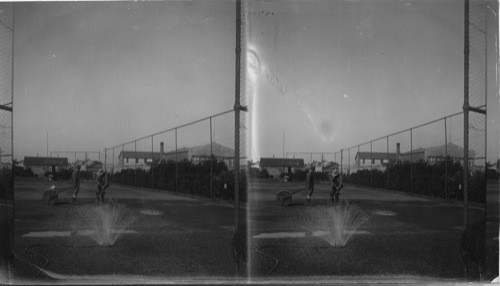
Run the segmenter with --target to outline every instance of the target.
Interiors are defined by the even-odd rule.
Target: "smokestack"
[[[397,151],[396,149],[397,157],[397,161],[400,161],[400,143],[397,143],[396,145]]]
[[[164,159],[164,142],[160,142],[160,161],[163,161]]]

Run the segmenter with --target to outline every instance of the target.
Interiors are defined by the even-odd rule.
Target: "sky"
[[[463,72],[464,68],[463,51],[463,5],[461,1],[288,1],[250,2],[248,43],[251,55],[249,62],[253,72],[256,118],[254,122],[257,132],[252,145],[256,152],[275,145],[273,156],[282,157],[284,152],[335,152],[462,111],[463,99]],[[413,137],[413,148],[427,147],[444,144],[444,122],[437,126],[432,126],[415,130]],[[490,88],[489,107],[489,148],[490,158],[498,158],[498,94]],[[395,152],[396,141],[401,143],[402,151],[409,151],[410,139],[408,134],[405,138],[391,138],[390,149]],[[463,124],[463,119],[454,118],[447,128],[456,135]],[[450,142],[463,146],[463,137],[454,136]],[[377,148],[380,152],[386,150],[385,139]],[[490,84],[495,82],[494,68],[489,77]],[[493,22],[494,29],[499,27]]]
[[[93,2],[21,3],[15,5],[15,50],[14,99],[16,110],[14,115],[15,141],[15,157],[46,155],[47,149],[46,138],[48,133],[49,151],[91,151],[100,150],[231,109],[234,104],[235,52],[235,8],[231,1],[129,2]]]
[[[249,108],[248,121],[243,123],[249,158],[257,162],[261,157],[281,157],[284,152],[333,152],[462,111],[463,100],[463,3],[455,0],[421,1],[322,1],[250,1],[247,6],[245,45],[247,53],[247,86],[242,99]],[[232,109],[234,104],[235,84],[235,5],[233,1],[210,1],[17,3],[15,7],[14,100],[14,157],[46,155],[48,134],[49,150],[82,151],[100,150]],[[494,87],[488,89],[488,154],[492,161],[498,158],[499,97]],[[440,127],[428,132],[415,131],[414,147],[428,147],[442,142]],[[234,129],[231,115],[215,125],[215,137],[227,145],[232,144]],[[181,145],[208,143],[206,127],[189,129]],[[449,122],[450,139],[462,146],[458,130],[463,123],[456,119]],[[490,74],[489,83],[495,82],[494,67],[490,63]],[[174,148],[170,138],[165,149]]]

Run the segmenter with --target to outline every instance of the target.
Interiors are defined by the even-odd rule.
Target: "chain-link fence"
[[[465,6],[464,51],[465,56],[464,61],[464,145],[465,150],[474,150],[474,157],[465,157],[464,170],[465,203],[466,205],[470,195],[474,196],[475,193],[473,187],[486,190],[486,118],[487,78],[487,66],[486,62],[487,54],[487,40],[486,22],[487,2],[482,0],[466,0]],[[464,224],[467,225],[467,213],[465,211]],[[486,197],[486,192],[484,191],[484,197],[480,200],[485,203]],[[484,176],[483,180],[478,176]],[[470,199],[475,200],[472,196]]]
[[[67,158],[70,165],[74,165],[77,164],[87,169],[98,169],[102,167],[103,155],[101,151],[50,151],[50,157],[54,157],[58,158],[60,157]]]
[[[213,198],[234,199],[235,152],[234,147],[234,110],[224,112],[126,142],[105,149],[101,158],[103,162],[111,183],[123,184],[143,188],[148,188],[156,190],[165,190],[177,193],[184,193]],[[240,172],[240,199],[245,200],[246,185],[245,172]],[[241,156],[240,165],[245,166],[245,157]]]
[[[333,153],[308,153],[309,161],[314,161],[314,156],[324,158],[332,158],[342,173],[344,184],[354,184],[374,188],[380,188],[444,198],[462,200],[463,196],[464,158],[463,135],[463,111],[448,116],[397,132],[354,146],[348,147]],[[469,185],[469,199],[476,202],[485,202],[484,175],[483,155],[484,147],[477,149],[470,148],[468,154],[474,168]]]
[[[0,3],[0,212],[0,250],[0,282],[2,278],[9,280],[10,273],[9,269],[13,261],[12,247],[14,231],[14,187],[12,167],[13,157],[13,52],[13,39],[14,35],[13,18],[13,3]]]

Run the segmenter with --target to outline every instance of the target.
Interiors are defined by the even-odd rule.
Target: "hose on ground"
[[[35,274],[34,278],[39,278],[40,273],[44,272],[48,276],[49,276],[46,271],[48,265],[49,265],[50,261],[47,257],[31,250],[40,247],[55,247],[78,248],[91,248],[102,247],[98,245],[67,245],[61,244],[63,245],[43,244],[33,244],[28,246],[24,250],[25,253],[32,258],[36,256],[37,257],[41,258],[44,262],[41,267],[29,262],[24,260],[18,256],[15,252],[13,253],[15,258],[23,263],[28,265],[36,269],[37,273]]]

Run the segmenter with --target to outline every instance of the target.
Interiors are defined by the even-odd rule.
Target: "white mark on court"
[[[305,237],[306,232],[280,232],[276,233],[262,233],[258,235],[253,236],[253,238],[290,238]]]
[[[376,215],[387,216],[392,216],[396,215],[396,213],[391,211],[380,210],[376,210],[372,212]]]
[[[22,237],[34,237],[38,238],[57,237],[68,237],[72,235],[71,231],[45,231],[43,232],[30,232],[26,234],[22,235]],[[88,236],[96,232],[92,230],[82,230],[72,234],[74,235]],[[137,233],[136,231],[132,230],[125,230],[117,231],[113,230],[110,232],[114,233],[129,234],[133,234]]]
[[[299,238],[309,236],[304,232],[278,232],[276,233],[262,233],[254,236],[252,237],[258,239],[273,238],[273,239],[280,238]],[[331,232],[329,231],[318,230],[311,233],[311,236],[318,237],[330,235]],[[343,230],[345,231],[341,231],[345,234],[370,234],[369,232],[365,231],[357,231]]]
[[[141,210],[140,213],[146,215],[159,215],[163,214],[162,212],[154,210],[150,210],[144,209],[146,210]]]

